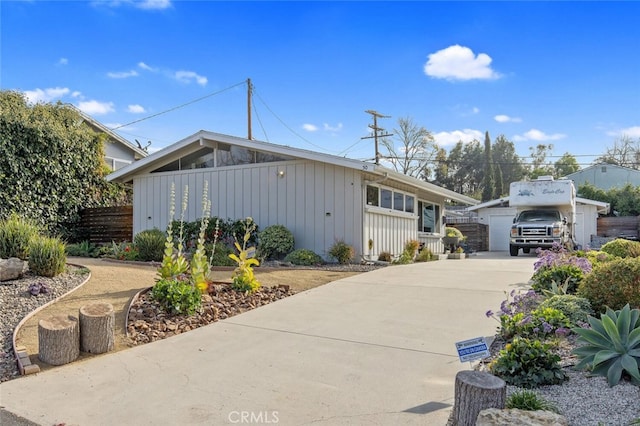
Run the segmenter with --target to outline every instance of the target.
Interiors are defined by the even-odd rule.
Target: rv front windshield
[[[559,211],[545,210],[532,210],[530,211],[525,211],[521,213],[519,220],[524,222],[547,221],[560,221],[561,219]]]

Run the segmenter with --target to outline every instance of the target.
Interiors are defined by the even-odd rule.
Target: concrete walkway
[[[454,342],[480,336],[493,337],[497,323],[484,315],[488,309],[497,309],[506,291],[524,286],[533,271],[534,255],[512,258],[506,253],[482,253],[465,260],[450,260],[385,268],[327,284],[232,318],[165,340],[57,368],[47,372],[0,384],[0,405],[13,415],[4,414],[2,419],[18,416],[40,425],[211,425],[234,424],[332,425],[445,425],[453,404],[455,373],[471,367],[458,361]]]

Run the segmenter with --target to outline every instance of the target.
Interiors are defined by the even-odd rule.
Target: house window
[[[602,166],[601,168],[601,172],[604,173],[608,172],[607,171],[607,167],[606,166]]]
[[[397,211],[409,213],[415,213],[415,196],[407,194],[403,192],[367,184],[366,191],[366,205],[369,206],[395,210]]]
[[[394,210],[400,211],[404,211],[404,193],[394,192],[393,197],[393,206]]]
[[[387,189],[381,189],[381,194],[380,207],[390,209],[392,208],[392,191]]]
[[[424,201],[419,201],[418,204],[419,217],[418,224],[418,231],[421,232],[435,233],[439,232],[440,228],[440,206],[433,203],[428,202]]]
[[[375,186],[369,185],[368,184],[366,191],[367,200],[366,198],[366,204],[372,206],[379,206],[379,188]]]

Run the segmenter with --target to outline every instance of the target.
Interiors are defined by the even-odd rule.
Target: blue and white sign
[[[487,357],[490,355],[488,346],[484,337],[476,338],[458,342],[455,342],[459,358],[461,362],[467,362]]]

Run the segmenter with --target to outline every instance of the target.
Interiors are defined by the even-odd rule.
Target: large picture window
[[[418,232],[438,233],[440,230],[440,216],[440,206],[435,204],[424,201],[418,201],[418,211],[419,215],[418,226]]]

